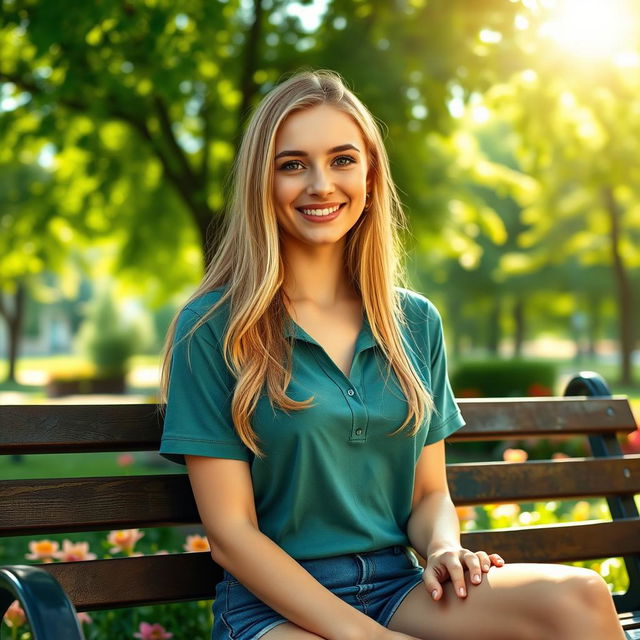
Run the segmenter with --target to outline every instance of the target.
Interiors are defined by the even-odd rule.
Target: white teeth
[[[322,217],[333,213],[339,209],[341,205],[332,208],[324,209],[300,209],[305,215],[309,215]]]

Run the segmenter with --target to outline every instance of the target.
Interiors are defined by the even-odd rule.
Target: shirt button
[[[355,430],[357,431],[355,432],[358,436],[362,434],[362,430],[363,429],[359,428]]]
[[[354,391],[353,389],[348,389],[347,393],[348,393],[349,396],[353,396],[355,392]]]

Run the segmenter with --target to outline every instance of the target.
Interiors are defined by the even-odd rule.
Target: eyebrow
[[[285,150],[278,153],[275,157],[276,161],[279,158],[286,156],[299,156],[306,157],[309,155],[307,152],[300,150]],[[332,148],[328,150],[327,154],[335,153],[341,151],[354,150],[360,154],[360,150],[352,144],[348,143],[346,144],[337,146]]]

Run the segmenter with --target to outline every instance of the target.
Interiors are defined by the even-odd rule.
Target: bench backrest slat
[[[78,611],[106,609],[187,600],[203,600],[213,598],[216,584],[222,577],[222,570],[213,561],[209,553],[204,552],[187,553],[62,563],[45,564],[41,566],[58,580]]]
[[[637,554],[640,547],[638,536],[640,529],[640,518],[630,518],[626,520],[575,522],[552,525],[542,525],[523,528],[501,529],[467,532],[461,534],[462,545],[475,550],[485,550],[490,553],[497,548],[506,562],[566,562]]]
[[[132,404],[128,405],[9,405],[0,407],[0,454],[59,453],[69,452],[157,450],[162,432],[162,421],[156,404]],[[503,438],[514,433],[532,436],[627,432],[635,431],[636,425],[626,398],[614,396],[610,398],[565,397],[559,398],[516,398],[477,400],[458,399],[458,403],[468,424],[451,437],[451,441]]]
[[[0,483],[0,504],[13,504],[0,521],[0,535],[21,535],[36,534],[42,530],[54,533],[199,523],[199,517],[187,474],[166,474],[145,476],[13,480]],[[611,493],[630,495],[640,492],[640,455],[605,460],[571,459],[551,462],[450,464],[446,469],[452,497],[456,505],[463,505],[601,496]]]
[[[118,451],[157,450],[162,432],[162,420],[155,404],[124,404],[120,405],[14,405],[0,406],[0,454],[63,453],[83,453],[95,451]]]
[[[450,441],[502,439],[512,437],[523,437],[566,436],[596,433],[627,433],[636,430],[636,424],[627,399],[623,397],[598,397],[590,398],[579,396],[572,397],[540,398],[461,399],[457,401],[467,424],[451,436]]]
[[[11,508],[4,511],[0,523],[0,535],[29,535],[44,531],[58,533],[115,529],[154,526],[169,526],[200,522],[199,516],[187,474],[162,475],[24,480],[11,480],[0,483],[0,504],[12,504]]]
[[[451,464],[447,466],[448,481],[454,503],[458,505],[464,505],[558,499],[569,499],[606,496],[611,493],[631,495],[640,492],[640,454],[614,459],[599,460],[579,458],[549,461],[530,461],[522,463],[479,463]]]

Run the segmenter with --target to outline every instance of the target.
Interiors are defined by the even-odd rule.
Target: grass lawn
[[[12,456],[0,456],[0,478],[9,479],[49,478],[61,476],[70,477],[123,476],[132,475],[182,473],[186,471],[185,467],[166,460],[156,453],[150,452],[131,452],[124,457],[123,462],[128,463],[125,467],[118,463],[119,457],[124,456],[122,452],[105,453],[59,454],[36,454],[21,456],[19,461],[15,461]]]

